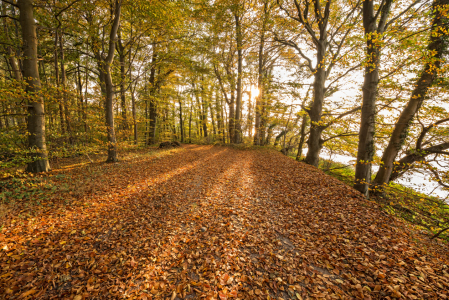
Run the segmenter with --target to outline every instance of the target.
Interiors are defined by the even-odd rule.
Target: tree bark
[[[193,100],[192,101],[190,106],[189,115],[189,143],[192,143],[191,132],[192,116]]]
[[[241,116],[242,114],[242,88],[243,66],[243,40],[241,24],[241,18],[237,12],[234,16],[236,25],[236,32],[237,54],[237,58],[238,56],[237,63],[237,92],[236,105],[234,126],[235,128],[234,139],[234,143],[238,144],[242,142]]]
[[[182,112],[182,102],[180,96],[178,95],[179,113],[180,123],[180,127],[181,143],[184,143],[184,126]]]
[[[215,119],[213,106],[212,101],[210,101],[208,107],[208,108],[210,111],[212,125],[214,140],[217,133],[216,128],[216,124]]]
[[[151,66],[149,82],[150,84],[150,92],[149,119],[150,117],[149,126],[149,132],[148,145],[154,144],[156,142],[155,137],[156,139],[156,133],[157,111],[155,95],[156,90],[156,65],[157,53],[155,48],[155,44],[153,44],[152,66]]]
[[[253,107],[251,101],[252,97],[252,93],[250,89],[249,93],[248,98],[249,96],[248,105],[248,109],[247,122],[247,126],[248,136],[251,142],[252,138],[252,130],[253,120],[252,111]]]
[[[83,87],[81,79],[81,73],[79,63],[78,64],[77,68],[78,70],[78,85],[80,100],[81,108],[82,122],[84,126],[84,130],[86,134],[87,132],[87,111],[86,113],[87,105],[87,99],[84,100],[82,87]],[[87,86],[87,81],[86,84]]]
[[[126,77],[125,72],[125,60],[126,56],[125,49],[122,42],[120,29],[119,27],[118,36],[118,44],[117,42],[119,56],[120,70],[120,88],[121,110],[122,120],[121,129],[126,130],[128,129],[127,114],[126,99],[125,90],[125,81]]]
[[[97,62],[99,66],[100,78],[101,86],[103,94],[105,97],[105,109],[107,133],[108,155],[106,162],[115,162],[118,160],[117,155],[117,145],[115,131],[113,107],[114,88],[112,80],[111,65],[113,61],[114,57],[117,37],[117,33],[120,22],[121,6],[121,0],[116,0],[115,5],[114,18],[109,37],[109,46],[106,58],[99,50],[96,54]]]
[[[261,132],[261,117],[262,113],[263,91],[262,93],[263,88],[264,60],[264,53],[265,35],[266,27],[267,13],[268,1],[265,1],[264,6],[264,19],[262,25],[262,29],[259,46],[258,59],[258,86],[259,94],[256,98],[255,113],[255,128],[254,141],[254,145],[262,145]]]
[[[67,131],[69,138],[69,144],[72,145],[74,144],[71,125],[70,115],[68,109],[68,104],[66,88],[66,74],[64,62],[65,58],[64,54],[63,41],[63,36],[62,32],[59,36],[59,42],[60,50],[61,58],[60,56],[61,62],[60,61],[61,67],[61,76],[62,96],[64,107],[65,123],[67,127]]]
[[[273,131],[276,126],[276,124],[273,124],[269,126],[267,131],[267,135],[266,139],[263,144],[265,145],[269,145],[270,143],[271,138]]]
[[[202,76],[201,83],[201,100],[200,111],[201,121],[203,129],[204,137],[208,137],[207,119],[208,111],[208,107],[207,100],[205,96],[204,79]]]
[[[300,132],[300,140],[298,146],[298,150],[296,158],[297,161],[299,161],[302,155],[302,150],[304,145],[306,134],[306,129],[308,117],[307,113],[302,116],[302,120]]]
[[[233,143],[235,142],[235,97],[234,90],[232,90],[231,93],[230,102],[228,103],[229,109],[229,114],[228,121],[230,142]]]
[[[219,132],[218,131],[220,141],[223,143],[226,143],[226,129],[224,121],[223,108],[223,102],[222,97],[219,96],[219,92],[217,89],[216,98],[216,106],[215,104],[216,111],[217,121]]]
[[[323,63],[319,63],[324,61],[326,52],[326,38],[325,38],[317,42],[317,65],[315,73],[313,86],[314,98],[311,109],[308,111],[311,123],[310,128],[310,133],[308,143],[308,151],[305,160],[305,162],[316,167],[318,166],[319,156],[323,143],[321,135],[324,128],[319,124],[321,120],[322,109],[324,98],[326,75],[326,71]]]
[[[59,65],[59,60],[58,53],[59,49],[58,48],[59,34],[58,30],[55,31],[54,52],[54,63],[55,79],[56,85],[59,90],[60,86],[60,82],[59,69],[58,63]],[[59,93],[58,91],[58,99],[59,113],[60,123],[61,133],[64,137],[65,133],[64,111],[63,103]]]
[[[354,188],[369,198],[369,187],[371,180],[371,172],[372,162],[375,152],[375,143],[374,139],[375,131],[375,117],[376,109],[377,89],[379,81],[379,70],[381,46],[377,40],[379,34],[383,33],[386,20],[389,14],[392,1],[388,0],[385,2],[380,19],[379,27],[376,26],[377,18],[374,11],[374,2],[369,0],[364,0],[362,9],[363,15],[363,23],[366,39],[366,64],[364,74],[364,83],[362,89],[362,104],[357,157],[357,161],[355,169],[355,175]]]
[[[33,0],[22,0],[18,2],[20,13],[19,19],[22,29],[23,53],[24,54],[23,67],[23,73],[26,83],[25,89],[29,98],[28,109],[28,120],[27,125],[29,134],[28,141],[29,147],[34,151],[32,155],[32,162],[28,163],[26,171],[35,173],[42,172],[46,172],[50,170],[50,166],[48,159],[45,136],[45,122],[44,101],[40,94],[41,85],[38,71],[37,42],[36,29],[33,8]]]
[[[440,69],[441,62],[443,55],[447,48],[448,41],[445,33],[449,28],[448,18],[441,7],[449,5],[449,0],[435,0],[432,6],[433,16],[433,21],[428,49],[428,52],[431,56],[425,65],[408,102],[402,111],[396,123],[388,144],[382,156],[380,168],[374,180],[374,185],[379,189],[388,184],[393,168],[393,163],[402,147],[407,136],[410,125],[417,112],[418,112],[426,98],[427,92],[432,85]]]

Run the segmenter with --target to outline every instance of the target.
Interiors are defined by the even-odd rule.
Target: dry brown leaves
[[[448,257],[432,250],[430,242],[418,240],[406,225],[384,214],[372,203],[364,200],[349,187],[313,168],[275,153],[260,151],[241,151],[224,147],[190,146],[184,151],[166,156],[99,166],[102,171],[98,178],[82,177],[83,168],[71,171],[70,175],[82,179],[91,187],[76,195],[65,195],[75,199],[70,206],[54,203],[28,219],[10,215],[0,236],[1,250],[0,292],[6,299],[121,299],[305,299],[312,298],[335,299],[390,299],[397,298],[420,299],[446,299],[449,290]]]

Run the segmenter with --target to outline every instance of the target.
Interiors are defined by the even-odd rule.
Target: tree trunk
[[[201,117],[202,125],[204,136],[204,137],[208,137],[207,119],[208,109],[207,103],[204,102],[207,101],[202,98],[202,108]]]
[[[218,92],[217,91],[216,98],[216,104],[217,124],[218,122],[220,140],[222,143],[226,143],[226,127],[224,123],[223,108],[223,101]]]
[[[149,124],[150,122],[149,131],[148,145],[154,144],[156,141],[155,142],[156,133],[157,111],[155,95],[156,89],[155,82],[155,78],[156,68],[155,63],[157,58],[157,54],[155,50],[155,44],[153,44],[153,48],[152,65],[150,72],[150,76],[149,80],[150,86],[150,94],[149,117],[150,119]]]
[[[179,111],[180,125],[180,126],[181,143],[184,143],[184,128],[182,112],[182,103],[181,99],[178,94]]]
[[[264,60],[264,50],[266,23],[266,13],[265,13],[260,40],[258,58],[258,86],[259,94],[256,98],[255,113],[255,128],[254,141],[254,145],[262,145],[261,124],[262,109],[263,95],[263,91],[262,93],[263,88]],[[264,4],[264,11],[267,11],[268,0]]]
[[[227,142],[231,143],[231,138],[230,140],[231,135],[229,129],[229,124],[228,113],[225,107],[225,105],[226,104],[222,103],[222,116],[224,125],[225,137],[224,135],[225,143]],[[226,129],[228,129],[227,132],[226,134]]]
[[[148,107],[148,99],[145,99],[145,124],[144,139],[145,143],[149,145],[149,124]],[[145,86],[145,94],[147,95],[146,83]]]
[[[325,41],[319,41],[317,48],[317,60],[318,64],[314,78],[313,88],[314,94],[314,98],[311,109],[308,112],[311,120],[310,133],[308,143],[308,151],[305,160],[305,162],[318,168],[319,156],[323,142],[321,138],[321,134],[323,130],[323,127],[319,125],[321,118],[324,96],[326,73],[324,66],[320,62],[324,61],[326,50]]]
[[[65,122],[67,127],[67,132],[69,136],[69,144],[72,145],[74,144],[71,125],[70,115],[68,109],[66,86],[66,75],[64,63],[64,58],[63,40],[63,36],[62,32],[59,36],[59,42],[61,57],[60,56],[61,62],[61,77],[62,93],[62,97],[64,105]]]
[[[208,107],[207,101],[205,96],[204,87],[204,80],[202,77],[201,86],[201,102],[200,109],[201,117],[201,121],[203,129],[204,137],[208,137],[207,123]]]
[[[265,84],[262,84],[259,97],[260,97],[260,116],[258,130],[258,135],[259,145],[264,145],[266,139],[267,127],[267,120],[266,116],[268,112],[267,105],[267,100],[265,96]],[[265,74],[263,78],[266,78]]]
[[[230,143],[234,143],[235,139],[235,109],[234,104],[235,106],[235,101],[234,90],[231,91],[230,103],[228,104],[229,108],[229,115],[228,119],[229,133]]]
[[[44,101],[40,94],[41,85],[38,71],[37,42],[36,29],[33,8],[33,0],[22,0],[18,2],[20,13],[19,19],[22,29],[22,36],[24,57],[23,64],[23,73],[26,83],[25,89],[29,97],[28,108],[28,129],[29,135],[28,140],[29,146],[34,152],[32,156],[33,161],[27,164],[27,171],[35,173],[50,171],[50,165],[48,160],[45,136],[45,122]]]
[[[60,85],[59,67],[58,65],[59,61],[58,54],[58,47],[59,35],[58,30],[55,31],[54,52],[54,62],[55,80],[57,88],[59,89]],[[62,99],[59,97],[60,95],[58,91],[58,100],[59,112],[60,122],[61,134],[65,136],[65,128],[66,128],[64,123],[64,109]]]
[[[302,156],[302,150],[304,145],[306,134],[305,129],[306,131],[307,122],[308,118],[307,114],[304,114],[302,118],[302,120],[300,132],[300,140],[298,146],[298,150],[296,158],[297,161],[299,161]]]
[[[249,136],[250,142],[252,139],[252,124],[253,120],[252,113],[252,105],[251,100],[252,94],[251,89],[249,93],[248,107],[247,124],[248,138]]]
[[[87,115],[86,111],[87,105],[87,100],[86,98],[86,103],[84,103],[85,101],[84,100],[82,87],[81,74],[79,63],[78,64],[77,68],[78,70],[78,85],[80,100],[81,108],[81,112],[84,128],[85,133],[87,133]]]
[[[212,102],[213,97],[211,95],[211,98],[209,102],[208,108],[210,111],[211,118],[212,124],[213,134],[215,140],[216,135],[217,135],[215,119],[213,105],[213,100]]]
[[[122,43],[120,29],[118,32],[118,48],[120,68],[120,86],[121,110],[122,120],[121,129],[126,130],[128,129],[127,118],[126,96],[125,93],[125,81],[126,77],[125,72],[125,55],[126,57],[125,49]]]
[[[96,54],[97,62],[99,66],[100,80],[100,84],[103,94],[105,97],[105,111],[107,132],[108,154],[106,162],[117,162],[117,145],[115,132],[114,119],[113,106],[114,88],[112,80],[111,67],[114,57],[116,47],[117,33],[120,22],[121,6],[121,0],[116,0],[115,3],[114,20],[110,31],[109,40],[109,46],[107,56],[104,58],[102,53],[98,52]]]
[[[189,114],[189,143],[192,143],[191,132],[192,115],[193,102],[192,100],[190,107]]]
[[[234,143],[238,144],[242,142],[241,116],[242,114],[242,83],[243,71],[242,67],[243,61],[243,42],[242,31],[239,14],[234,15],[236,26],[236,32],[237,54],[238,59],[237,62],[238,65],[237,70],[237,96],[236,101],[235,120],[234,127],[235,125]]]
[[[113,109],[113,93],[114,95],[113,86],[111,72],[109,65],[105,65],[105,77],[106,99],[106,122],[107,128],[108,150],[108,155],[107,162],[117,162],[117,148],[116,141],[114,120]]]
[[[196,137],[198,137],[198,132],[200,138],[203,137],[203,131],[201,115],[202,116],[201,110],[201,106],[199,102],[199,100],[197,97],[197,103],[198,107],[195,111],[196,115],[196,119],[197,135]]]
[[[402,111],[396,123],[388,144],[382,156],[380,168],[374,180],[374,185],[379,188],[389,183],[390,178],[393,168],[393,164],[399,151],[400,151],[407,136],[410,125],[414,117],[421,107],[426,97],[428,91],[439,72],[442,58],[447,48],[447,36],[445,33],[449,28],[448,19],[441,7],[449,5],[449,0],[435,0],[432,7],[432,12],[434,12],[434,16],[428,49],[428,53],[432,56],[426,63],[412,93],[408,103]]]
[[[263,144],[265,145],[269,145],[270,144],[272,133],[273,135],[273,130],[276,125],[270,125],[268,128],[267,132],[267,136],[266,139]]]
[[[363,99],[361,113],[361,123],[359,133],[359,137],[357,157],[357,161],[355,169],[355,177],[354,188],[359,191],[367,197],[369,196],[369,187],[371,180],[371,170],[373,157],[375,153],[375,144],[374,140],[375,128],[375,117],[377,92],[377,88],[379,80],[380,46],[375,40],[377,36],[376,19],[374,12],[374,5],[373,1],[363,0],[363,23],[366,39],[366,62],[364,77],[364,82],[362,90]]]

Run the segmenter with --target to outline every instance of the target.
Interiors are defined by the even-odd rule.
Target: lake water
[[[411,175],[406,175],[402,177],[395,181],[400,184],[413,189],[416,191],[429,195],[443,199],[449,203],[449,192],[442,189],[442,187],[435,182],[430,180],[430,176],[426,175],[416,172]],[[320,157],[324,159],[329,159],[333,161],[338,162],[349,165],[355,163],[355,158],[348,156],[333,154],[331,158],[324,148],[320,156]],[[373,172],[377,172],[379,168],[376,164],[373,167]]]

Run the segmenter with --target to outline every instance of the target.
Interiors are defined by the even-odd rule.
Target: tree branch
[[[384,30],[385,30],[393,23],[398,19],[404,14],[417,4],[423,0],[416,0],[412,3],[405,9],[395,17],[391,19],[391,20],[386,23],[383,29]],[[379,24],[379,28],[381,25],[382,24]],[[386,17],[385,18],[386,20]]]
[[[215,74],[218,80],[220,87],[225,98],[225,100],[228,104],[229,105],[231,104],[224,87],[221,76],[217,68],[214,63],[214,68]]]
[[[361,109],[361,106],[359,106],[355,108],[343,113],[339,115],[322,128],[326,129],[327,128],[332,125],[336,121],[340,119],[357,111]]]
[[[0,18],[9,18],[16,21],[19,21],[19,19],[13,17],[8,15],[0,15]]]
[[[442,119],[426,127],[424,127],[420,135],[417,140],[416,145],[416,149],[421,149],[422,145],[422,142],[425,136],[433,127],[438,126],[438,125],[449,121],[449,118],[445,118],[447,119]]]
[[[275,35],[274,40],[284,45],[289,46],[297,50],[301,57],[305,59],[307,62],[307,66],[311,72],[314,72],[315,70],[312,65],[312,63],[311,59],[307,57],[297,45],[296,43],[290,40],[291,41],[288,41],[284,39],[279,38],[275,32]]]
[[[444,187],[449,189],[449,184],[445,184],[444,181],[443,183],[437,171],[432,168],[429,168],[430,172],[432,172],[437,180],[436,180],[438,184]]]
[[[108,53],[107,57],[105,61],[107,64],[111,64],[114,56],[115,49],[115,45],[117,38],[117,33],[120,22],[121,7],[122,1],[123,0],[116,0],[115,11],[114,13],[115,15],[113,23],[110,34],[109,46]]]
[[[332,139],[340,137],[352,136],[356,136],[359,134],[357,133],[344,133],[346,134],[341,134],[334,136],[332,136],[326,139],[322,140],[322,143],[324,143]]]

